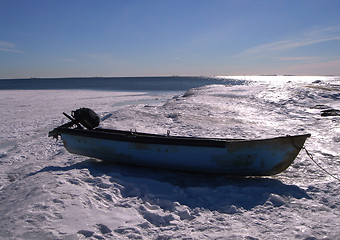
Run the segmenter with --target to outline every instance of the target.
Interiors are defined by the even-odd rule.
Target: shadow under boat
[[[231,205],[242,209],[249,210],[257,206],[266,204],[273,194],[285,198],[293,198],[298,199],[311,197],[304,190],[295,185],[288,185],[277,179],[268,178],[238,177],[227,177],[219,174],[199,173],[140,167],[92,159],[88,159],[69,166],[47,166],[36,172],[30,176],[46,172],[68,172],[76,169],[80,170],[84,169],[88,169],[90,177],[85,179],[72,179],[71,184],[101,184],[100,177],[108,177],[113,188],[119,186],[120,193],[123,198],[128,198],[135,197],[151,204],[156,204],[165,209],[173,208],[176,202],[185,205],[192,209],[197,208],[204,208],[213,211],[228,212]],[[105,191],[109,194],[111,185],[107,185]],[[110,194],[116,194],[115,190]],[[272,202],[274,206],[278,203]]]

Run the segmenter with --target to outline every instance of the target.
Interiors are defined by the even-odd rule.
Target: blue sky
[[[118,76],[204,75],[246,75],[269,74],[321,75],[340,75],[340,0],[177,0],[91,0],[0,0],[0,78],[33,77]]]

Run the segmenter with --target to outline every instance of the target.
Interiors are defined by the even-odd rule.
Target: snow
[[[237,138],[261,138],[293,134],[311,133],[312,137],[308,139],[305,146],[319,164],[338,177],[340,164],[340,116],[321,117],[318,105],[340,110],[339,78],[312,77],[295,79],[280,77],[278,81],[268,81],[266,78],[241,77],[248,80],[247,84],[229,86],[213,84],[178,93],[115,92],[79,90],[0,90],[1,119],[0,132],[0,239],[306,239],[340,239],[340,193],[339,182],[319,169],[302,150],[291,167],[276,176],[257,178],[229,178],[225,176],[171,171],[136,167],[110,163],[71,154],[66,151],[61,142],[47,137],[48,131],[67,121],[61,112],[69,112],[81,107],[93,108],[103,119],[101,127],[165,134],[169,129],[171,135]]]

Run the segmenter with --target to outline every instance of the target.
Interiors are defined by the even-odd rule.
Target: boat
[[[93,110],[86,108],[82,108],[72,112],[72,116],[64,113],[71,121],[56,128],[49,132],[49,136],[55,138],[61,137],[64,145],[68,152],[102,160],[148,167],[160,168],[184,171],[199,172],[219,174],[230,176],[265,176],[274,175],[282,172],[290,166],[299,153],[310,134],[281,136],[267,139],[234,139],[212,138],[177,136],[172,136],[168,133],[163,135],[144,133],[130,130],[130,131],[106,129],[99,127],[99,117]]]

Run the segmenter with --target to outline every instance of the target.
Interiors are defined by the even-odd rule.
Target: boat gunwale
[[[240,142],[244,143],[251,142],[261,142],[274,140],[281,139],[292,138],[292,144],[299,149],[303,146],[295,146],[293,138],[299,137],[303,137],[307,138],[311,136],[310,134],[292,135],[281,136],[272,138],[260,139],[233,139],[213,138],[195,137],[179,136],[163,135],[130,131],[107,129],[102,128],[98,128],[91,130],[84,129],[70,128],[60,126],[56,128],[49,133],[49,137],[50,136],[56,137],[62,134],[76,135],[77,136],[94,138],[118,141],[131,142],[143,144],[155,144],[187,146],[208,147],[221,148],[225,148],[226,144],[231,143]]]

